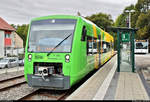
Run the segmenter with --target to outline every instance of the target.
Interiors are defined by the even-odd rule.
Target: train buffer
[[[76,90],[65,100],[149,100],[149,97],[147,92],[138,73],[136,71],[135,73],[131,72],[118,72],[117,69],[117,55],[116,55],[110,60],[101,68],[91,77]]]

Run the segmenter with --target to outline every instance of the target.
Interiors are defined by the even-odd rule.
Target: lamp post
[[[131,28],[131,13],[136,11],[134,10],[126,10],[125,12],[129,13],[129,28]]]

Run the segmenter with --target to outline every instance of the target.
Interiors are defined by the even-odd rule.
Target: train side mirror
[[[82,30],[82,34],[81,41],[85,41],[86,39],[86,35],[87,31],[85,27],[85,25]]]

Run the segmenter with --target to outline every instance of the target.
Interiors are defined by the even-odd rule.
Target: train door
[[[89,36],[87,36],[87,48],[86,46],[87,50],[87,66],[89,70],[93,68],[94,61],[93,52],[93,38]]]
[[[83,68],[81,69],[86,68],[86,63],[87,65],[86,59],[87,61],[86,47],[86,43],[87,39],[86,38],[87,28],[84,26],[83,25],[82,32],[81,40],[80,53],[80,67]]]
[[[94,68],[97,69],[99,68],[99,59],[98,46],[98,40],[99,42],[98,38],[94,38],[93,44],[93,48],[94,62]]]
[[[102,36],[98,35],[98,47],[99,59],[99,66],[101,66],[101,37]]]
[[[103,49],[104,45],[104,32],[101,32],[101,40],[100,41],[101,45],[100,43],[101,47],[101,51],[100,49],[101,57],[100,55],[101,61],[100,59],[101,63],[101,66],[104,62],[104,47]]]

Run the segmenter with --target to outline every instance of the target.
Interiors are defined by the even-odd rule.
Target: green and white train
[[[97,26],[93,23],[79,16],[63,15],[51,15],[53,16],[48,16],[36,18],[32,19],[31,24],[30,22],[29,28],[26,45],[25,52],[25,68],[24,70],[25,78],[29,86],[33,87],[53,89],[61,90],[65,90],[70,88],[70,87],[78,82],[91,71],[98,68],[111,58],[114,54],[114,48],[113,46],[114,42],[114,38],[109,34]]]

